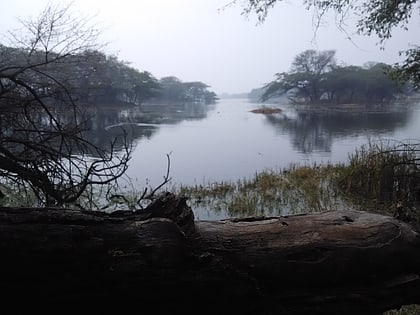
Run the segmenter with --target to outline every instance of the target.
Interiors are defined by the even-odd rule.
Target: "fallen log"
[[[154,313],[247,314],[378,314],[405,304],[420,303],[420,238],[418,232],[410,225],[388,216],[360,211],[331,211],[315,214],[208,221],[195,221],[193,213],[184,198],[169,193],[163,195],[144,210],[132,212],[121,211],[109,213],[46,208],[0,208],[0,276],[4,302],[19,297],[26,301],[65,305],[87,303],[103,306],[120,304],[152,309]]]

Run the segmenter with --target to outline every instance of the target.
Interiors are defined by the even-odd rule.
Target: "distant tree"
[[[394,1],[372,0],[365,1],[361,0],[334,0],[330,1],[314,0],[301,0],[308,10],[313,10],[316,25],[320,25],[325,15],[329,12],[335,13],[339,28],[345,31],[345,20],[351,13],[358,19],[357,24],[357,31],[361,34],[369,36],[373,34],[377,35],[379,39],[379,43],[382,44],[388,39],[392,37],[393,31],[397,28],[407,29],[408,22],[415,15],[420,15],[419,1],[415,0],[402,0]],[[420,45],[414,45],[410,48],[400,53],[405,56],[405,60],[401,63],[397,63],[393,65],[391,74],[393,78],[403,82],[409,82],[416,89],[420,88]],[[243,3],[245,6],[243,12],[245,14],[256,13],[260,22],[264,21],[270,9],[278,3],[286,1],[284,0],[234,0],[233,3]]]
[[[397,94],[400,94],[399,86],[386,74],[390,66],[382,63],[369,63],[365,68],[354,66],[337,66],[334,56],[335,52],[331,51],[317,52],[313,50],[307,50],[295,57],[290,72],[276,73],[277,79],[265,85],[262,97],[262,101],[287,93],[292,101],[297,102],[309,103],[313,104],[330,102],[335,104],[356,102],[368,104],[371,103],[381,104],[393,100]]]
[[[249,100],[256,102],[260,100],[261,100],[262,96],[264,92],[264,89],[262,88],[254,88],[247,95]]]
[[[363,87],[359,90],[363,91],[368,102],[376,102],[381,103],[387,101],[393,100],[396,95],[400,93],[400,87],[391,78],[387,73],[390,66],[383,63],[378,63],[371,65],[363,71]]]
[[[157,99],[163,101],[170,103],[181,103],[196,102],[208,104],[213,103],[218,99],[215,93],[208,90],[209,86],[206,84],[198,81],[194,82],[183,82],[175,76],[171,76],[161,78],[159,82],[161,86],[161,92]]]
[[[327,94],[327,99],[331,102],[339,103],[346,102],[350,103],[355,102],[358,94],[363,87],[363,83],[360,78],[363,78],[363,68],[356,66],[337,66],[330,72],[326,75],[323,83]]]
[[[145,101],[157,96],[160,95],[162,88],[158,81],[150,72],[146,71],[140,72],[132,68],[131,67],[131,71],[130,80],[132,85],[131,90],[131,95],[130,102],[141,105]]]
[[[188,102],[198,102],[205,103],[206,99],[206,93],[207,89],[209,86],[208,85],[201,82],[185,82],[184,84],[183,82],[185,99]]]
[[[96,48],[97,30],[89,25],[89,20],[82,17],[72,17],[69,6],[63,7],[48,6],[37,18],[24,21],[21,32],[10,33],[11,44],[16,45],[12,48],[4,45],[0,47],[0,177],[2,184],[8,183],[21,189],[35,193],[41,205],[62,205],[74,202],[90,187],[113,183],[126,171],[131,151],[130,143],[125,143],[124,149],[117,154],[114,149],[114,142],[110,143],[108,148],[102,149],[85,139],[84,134],[89,128],[89,119],[84,118],[73,87],[81,80],[79,68],[86,64],[85,52]]]
[[[167,76],[169,77],[164,77],[160,79],[159,83],[161,84],[162,88],[162,92],[159,98],[160,99],[170,102],[183,102],[184,100],[184,87],[182,81],[176,77],[172,76]]]
[[[276,95],[292,91],[294,99],[302,99],[307,102],[314,103],[318,103],[324,93],[322,81],[325,79],[325,74],[330,71],[335,65],[335,51],[331,50],[318,52],[314,50],[306,50],[295,57],[291,69],[290,73],[280,73],[276,74],[277,78],[276,80],[267,84],[262,99],[266,100]]]
[[[83,52],[81,56],[76,56],[84,62],[78,62],[77,69],[71,68],[64,70],[70,74],[78,73],[73,82],[73,88],[76,97],[83,99],[87,103],[112,103],[125,102],[139,105],[145,101],[159,94],[161,88],[158,81],[150,72],[146,71],[142,72],[130,66],[128,62],[121,61],[115,55],[107,55],[103,52],[91,50]]]
[[[128,88],[126,80],[124,80],[124,74],[125,64],[119,61],[116,56],[109,56],[102,52],[98,51],[86,51],[85,54],[86,59],[80,77],[82,76],[86,77],[86,82],[80,80],[75,88],[78,93],[84,93],[87,97],[85,102],[92,103],[116,103],[120,95]]]
[[[206,91],[208,90],[204,91],[204,98],[205,104],[214,104],[219,98],[216,93],[212,91]]]
[[[342,66],[336,67],[326,75],[323,84],[328,100],[336,104],[357,102],[366,103],[373,103],[380,104],[384,102],[388,102],[394,100],[396,96],[403,94],[404,92],[401,88],[387,73],[390,66],[383,63],[368,63],[365,67],[353,66]]]

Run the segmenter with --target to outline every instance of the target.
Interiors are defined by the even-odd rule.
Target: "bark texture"
[[[193,213],[184,198],[169,193],[163,195],[143,211],[106,213],[81,211],[66,209],[0,208],[0,273],[3,301],[7,302],[18,297],[35,305],[70,305],[90,304],[98,307],[121,306],[133,306],[143,314],[167,314],[176,312],[206,314],[376,314],[405,304],[420,303],[420,236],[413,227],[392,217],[372,213],[355,211],[338,211],[283,217],[235,219],[219,221],[195,221]]]

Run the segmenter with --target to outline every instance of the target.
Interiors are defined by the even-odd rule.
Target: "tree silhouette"
[[[121,136],[125,142],[124,149],[117,153],[114,149],[115,140],[106,148],[99,148],[84,138],[84,134],[89,128],[89,117],[84,114],[71,87],[71,82],[76,79],[77,71],[63,74],[63,69],[73,65],[75,70],[83,60],[85,51],[98,48],[97,39],[99,31],[91,25],[91,19],[84,17],[73,17],[70,12],[70,7],[48,6],[38,17],[22,21],[23,28],[18,31],[10,32],[8,38],[15,47],[0,45],[0,176],[2,183],[8,183],[25,191],[34,192],[40,205],[62,205],[74,202],[90,187],[115,182],[126,171],[132,147],[124,138],[124,132]]]

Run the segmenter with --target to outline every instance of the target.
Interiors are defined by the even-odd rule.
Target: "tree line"
[[[21,68],[28,66],[33,69],[37,65],[45,63],[43,71],[48,67],[49,80],[37,71],[21,73],[22,80],[29,82],[37,89],[42,88],[52,89],[52,85],[48,86],[49,81],[61,82],[69,94],[77,101],[84,104],[108,104],[125,103],[137,105],[150,101],[173,103],[188,102],[198,102],[206,104],[214,103],[217,99],[216,94],[209,90],[209,86],[201,82],[183,82],[174,76],[158,79],[147,71],[141,71],[131,66],[129,62],[119,60],[117,56],[108,55],[101,51],[91,49],[73,54],[68,54],[63,58],[53,51],[48,52],[48,60],[45,60],[45,52],[41,50],[34,50],[28,55],[26,48],[12,48],[0,44],[0,53],[2,60],[2,67],[0,73],[0,78],[5,85],[10,84],[5,69],[6,59],[12,68]]]
[[[302,52],[295,57],[289,72],[277,73],[275,80],[266,84],[262,89],[261,101],[265,101],[276,96],[287,95],[294,103],[302,103],[317,104],[321,103],[340,104],[349,103],[382,104],[390,102],[403,95],[410,93],[412,89],[408,83],[401,84],[390,75],[391,66],[384,63],[371,62],[361,66],[347,66],[338,64],[335,58],[336,50],[317,51],[310,49]]]
[[[183,82],[175,76],[164,77],[158,80],[149,71],[140,71],[134,68],[127,62],[119,60],[116,56],[108,55],[99,51],[88,51],[83,54],[82,62],[78,63],[79,78],[75,83],[75,90],[85,97],[85,101],[89,103],[113,103],[122,102],[139,105],[149,101],[159,102],[174,103],[197,102],[205,104],[209,104],[214,103],[217,99],[216,93],[208,90],[209,86],[199,81],[191,82]]]

